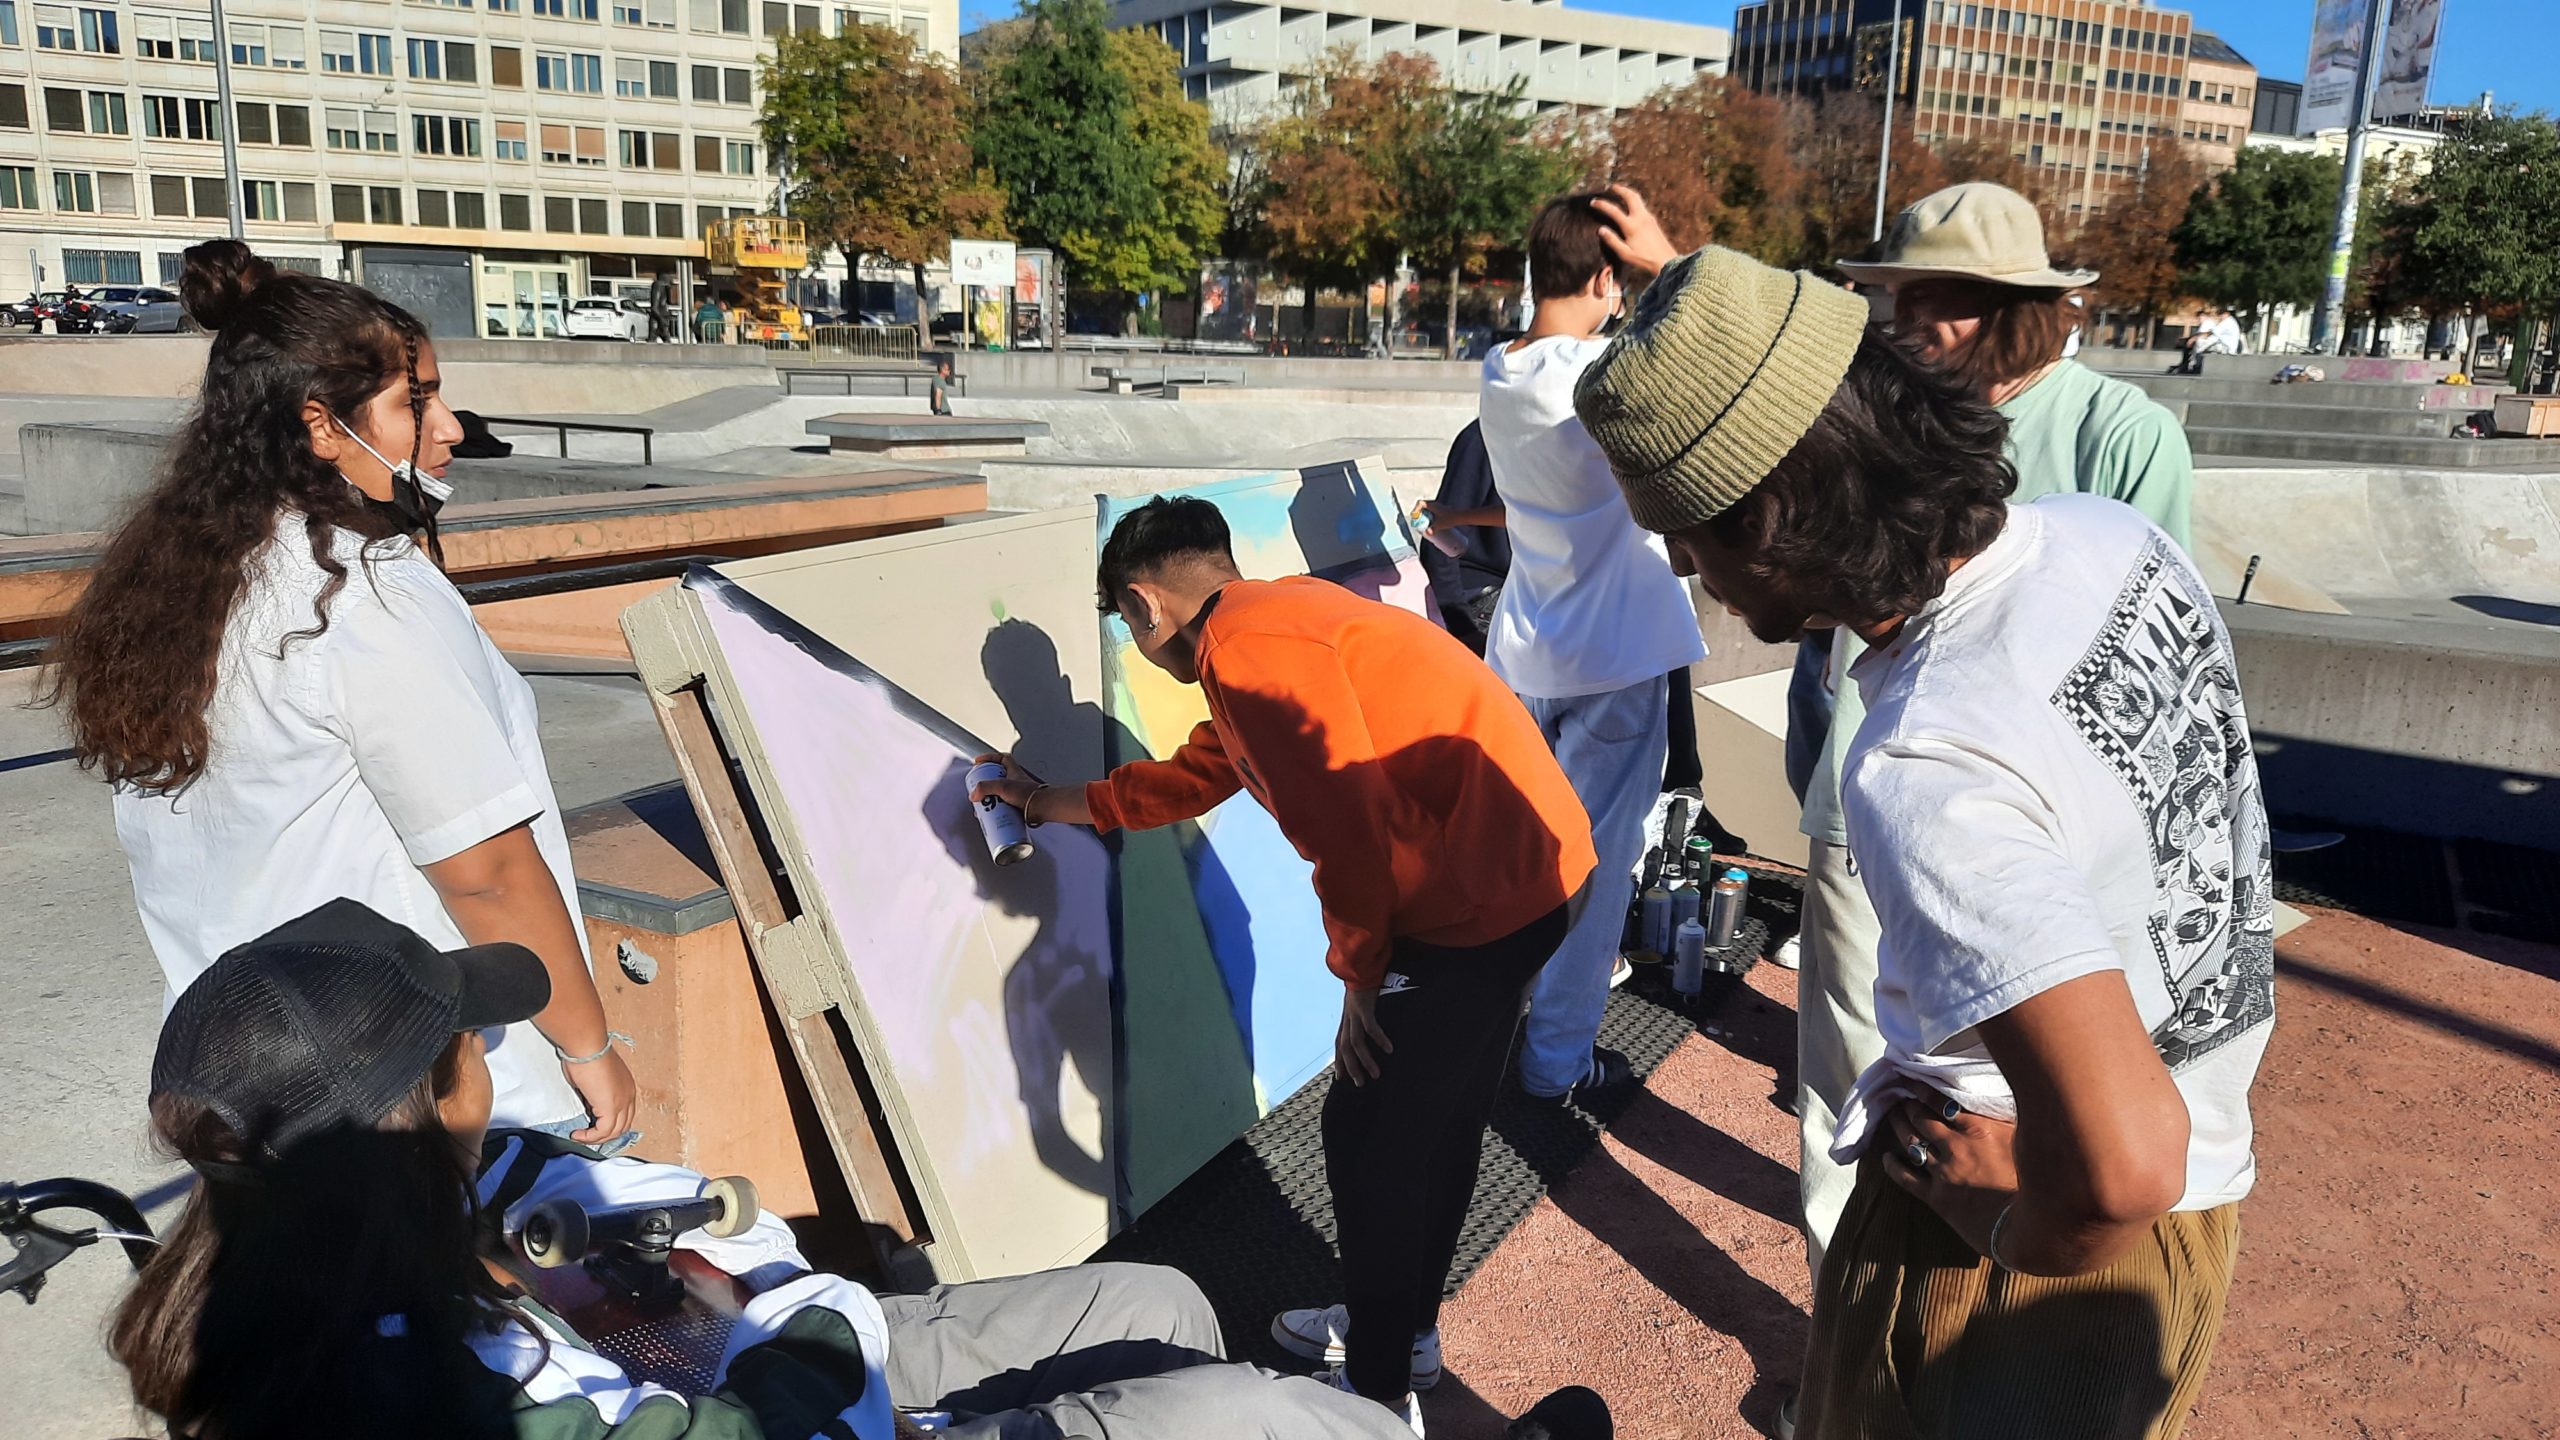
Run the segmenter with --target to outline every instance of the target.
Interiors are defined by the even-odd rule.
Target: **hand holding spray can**
[[[995,864],[1008,867],[1029,857],[1036,851],[1027,834],[1028,825],[1023,811],[990,793],[974,803],[977,818]],[[974,793],[979,785],[1006,779],[1006,768],[1001,761],[988,761],[975,765],[967,774],[968,791]]]
[[[1416,501],[1408,517],[1415,534],[1426,539],[1446,556],[1455,557],[1464,551],[1464,542],[1457,535],[1445,531],[1431,533],[1432,518],[1426,501]]]

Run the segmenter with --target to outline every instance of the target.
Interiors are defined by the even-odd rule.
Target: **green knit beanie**
[[[1870,319],[1865,299],[1804,271],[1782,272],[1730,250],[1711,247],[1673,261],[1647,288],[1628,327],[1578,379],[1574,403],[1587,431],[1606,455],[1638,525],[1659,534],[1684,530],[1723,512],[1764,479],[1814,424],[1846,373]]]

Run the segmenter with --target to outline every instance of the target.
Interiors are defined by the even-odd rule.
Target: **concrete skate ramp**
[[[2264,556],[2258,587],[2275,575],[2310,586],[2353,607],[2358,598],[2427,600],[2482,595],[2541,605],[2560,604],[2560,474],[2484,474],[2416,469],[2207,469],[2197,472],[2198,550],[2220,550],[2220,563],[2206,565],[2217,593],[2230,594],[2225,576],[2212,573],[2252,554]],[[2253,587],[2251,600],[2285,605],[2275,594]]]

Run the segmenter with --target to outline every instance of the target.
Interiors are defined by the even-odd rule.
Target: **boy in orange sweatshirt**
[[[1479,1148],[1527,988],[1566,933],[1570,912],[1595,864],[1588,818],[1527,710],[1475,655],[1428,620],[1311,577],[1249,582],[1238,575],[1223,515],[1206,500],[1160,497],[1123,518],[1104,547],[1097,576],[1101,607],[1124,618],[1143,657],[1205,693],[1211,717],[1167,760],[1133,762],[1082,788],[1049,787],[1017,772],[981,786],[1039,820],[1146,829],[1196,817],[1246,788],[1311,864],[1330,944],[1326,963],[1347,987],[1323,1129],[1340,1235],[1345,1304],[1279,1316],[1273,1336],[1296,1354],[1341,1363],[1334,1382],[1398,1410],[1420,1430],[1411,1393],[1439,1379],[1438,1304],[1476,1179]]]

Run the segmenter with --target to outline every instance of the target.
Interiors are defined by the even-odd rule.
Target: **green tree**
[[[1541,134],[1519,102],[1526,78],[1516,76],[1505,92],[1462,94],[1438,89],[1400,163],[1397,239],[1422,264],[1448,276],[1443,356],[1456,358],[1459,287],[1466,272],[1481,272],[1487,256],[1497,248],[1518,249],[1540,205],[1572,185],[1582,165],[1571,148]]]
[[[1181,96],[1170,53],[1154,36],[1110,31],[1108,0],[1033,0],[1022,18],[1026,23],[983,76],[973,136],[977,153],[1007,193],[1007,217],[1021,239],[1057,250],[1077,283],[1108,290],[1133,291],[1186,282],[1222,224],[1217,152],[1208,144],[1206,111]]]
[[[967,99],[956,77],[902,34],[882,26],[854,25],[835,37],[806,32],[778,37],[775,55],[761,63],[764,98],[760,127],[765,145],[783,161],[790,212],[807,226],[817,245],[840,248],[857,278],[864,255],[880,255],[911,267],[921,304],[925,295],[923,266],[947,254],[953,236],[1002,237],[1002,196],[976,165],[966,138]]]
[[[1393,267],[1399,251],[1395,155],[1408,148],[1436,87],[1436,71],[1427,60],[1392,53],[1373,65],[1359,64],[1346,49],[1329,58],[1318,83],[1302,88],[1294,108],[1265,131],[1268,160],[1263,215],[1274,257],[1303,283],[1307,335],[1313,336],[1319,285],[1357,283],[1385,274]]]
[[[2520,306],[2525,317],[2544,317],[2560,307],[2560,133],[2550,116],[2538,114],[2481,117],[2461,124],[2431,156],[2428,171],[2412,180],[2397,250],[2407,293],[2428,297],[2447,307],[2468,302],[2487,307]]]
[[[2235,310],[2252,329],[2267,310],[2282,306],[2309,308],[2319,298],[2327,271],[2342,164],[2336,157],[2255,147],[2241,150],[2236,164],[2195,193],[2184,219],[2172,233],[2176,262],[2193,294]]]

